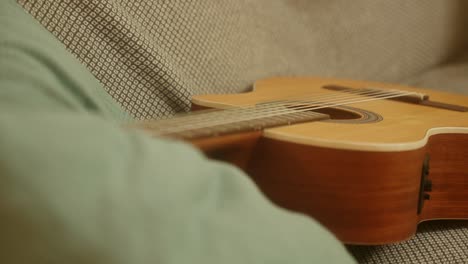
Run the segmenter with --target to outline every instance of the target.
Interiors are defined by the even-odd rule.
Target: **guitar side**
[[[311,215],[332,231],[341,241],[352,244],[383,244],[397,242],[410,238],[416,231],[417,224],[422,221],[434,219],[459,219],[468,218],[468,131],[468,114],[423,106],[385,100],[386,101],[357,103],[352,106],[374,112],[382,117],[382,121],[367,123],[313,122],[264,130],[258,141],[253,140],[249,151],[248,159],[242,163],[244,168],[268,197],[280,206]],[[320,90],[324,84],[336,84],[354,87],[370,86],[393,89],[413,90],[430,94],[431,98],[454,104],[468,105],[467,97],[386,84],[330,79],[300,78],[276,78],[257,82],[254,92],[236,95],[199,96],[193,99],[196,104],[207,107],[224,108],[251,105],[290,96],[296,96]],[[429,156],[429,175],[422,181],[423,165]]]
[[[468,135],[438,135],[431,137],[427,145],[421,149],[397,152],[382,152],[346,150],[318,147],[266,138],[261,138],[254,149],[247,171],[265,194],[275,203],[291,210],[301,212],[312,216],[333,232],[343,242],[351,244],[386,244],[407,240],[416,232],[417,224],[422,221],[436,219],[468,219],[468,198],[466,194],[468,175],[467,171],[468,149]],[[432,190],[420,193],[423,164],[427,154],[430,156],[430,171],[428,178],[432,184]],[[430,195],[429,201],[424,199],[424,195]],[[421,213],[417,212],[421,202]]]

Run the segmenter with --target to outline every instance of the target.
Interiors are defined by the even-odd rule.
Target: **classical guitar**
[[[252,92],[228,95],[200,95],[193,98],[194,109],[211,108],[161,120],[144,122],[134,125],[154,135],[189,141],[211,157],[228,161],[244,169],[252,178],[267,197],[280,206],[310,215],[319,221],[345,243],[356,244],[385,244],[409,239],[416,231],[419,222],[436,219],[468,219],[468,96],[458,95],[391,84],[322,78],[272,78],[256,82]]]

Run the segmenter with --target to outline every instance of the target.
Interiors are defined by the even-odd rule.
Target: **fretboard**
[[[263,112],[256,107],[248,109],[205,111],[198,111],[188,114],[166,119],[149,121],[143,122],[136,125],[137,127],[145,130],[153,135],[181,139],[192,139],[216,136],[220,135],[250,131],[260,130],[273,127],[290,125],[304,122],[308,122],[329,119],[328,115],[310,111],[299,111],[301,112],[289,111],[274,115]]]

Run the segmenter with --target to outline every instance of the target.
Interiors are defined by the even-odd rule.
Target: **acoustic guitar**
[[[468,96],[459,95],[404,86],[372,82],[319,78],[272,78],[255,82],[253,91],[241,94],[195,96],[192,101],[194,110],[201,110],[166,119],[139,123],[135,126],[155,135],[188,141],[202,150],[210,157],[227,161],[240,167],[248,173],[267,197],[280,206],[312,216],[324,225],[342,241],[349,244],[387,244],[409,239],[416,231],[418,223],[428,220],[441,219],[468,219]]]

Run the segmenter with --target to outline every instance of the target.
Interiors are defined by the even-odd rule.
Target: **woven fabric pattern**
[[[404,81],[406,84],[415,86],[419,87],[423,87],[435,89],[442,89],[454,93],[468,94],[468,53],[464,54],[460,54],[453,62],[449,63],[432,68],[416,76],[414,76]]]
[[[271,76],[286,75],[315,75],[397,82],[403,80],[416,84],[430,85],[432,68],[458,53],[467,34],[460,34],[464,27],[459,18],[463,11],[463,2],[454,0],[405,1],[365,0],[349,1],[345,0],[317,1],[299,0],[279,1],[259,0],[255,1],[241,0],[174,1],[68,0],[18,0],[18,2],[60,40],[104,85],[108,93],[136,118],[143,119],[159,117],[190,109],[190,96],[201,93],[232,93],[247,91],[255,80]],[[430,222],[422,225],[418,234],[411,240],[400,244],[374,247],[350,247],[350,250],[361,263],[468,263],[468,224],[458,222]],[[467,81],[462,67],[457,67],[459,88]],[[435,77],[441,83],[446,83],[442,72],[436,71],[439,75]],[[415,77],[422,72],[427,72],[423,79]]]
[[[360,263],[421,263],[446,264],[457,264],[468,263],[468,223],[455,221],[432,221],[420,224],[417,234],[411,240],[397,244],[381,246],[353,246],[347,247],[350,251]]]
[[[310,75],[333,76],[384,81],[395,81],[411,76],[447,59],[454,51],[458,44],[459,22],[455,18],[459,16],[459,2],[454,0],[406,1],[365,0],[351,1],[343,0],[321,1],[293,0],[288,1],[210,0],[205,1],[183,0],[171,1],[73,0],[18,0],[22,5],[74,53],[104,85],[109,93],[135,117],[140,119],[151,118],[188,110],[191,95],[202,93],[229,93],[246,91],[256,79],[280,75]]]

